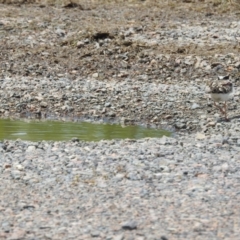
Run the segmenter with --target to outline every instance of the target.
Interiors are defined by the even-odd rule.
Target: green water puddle
[[[18,120],[0,119],[0,140],[7,139],[15,140],[18,139],[33,141],[51,140],[56,141],[64,141],[69,140],[73,138],[77,138],[81,140],[88,141],[95,141],[117,139],[138,139],[148,137],[154,137],[159,138],[163,136],[170,136],[170,132],[160,129],[147,128],[142,126],[129,126],[123,127],[117,124],[98,124],[86,122],[71,122],[49,121],[37,121],[33,120],[29,121]]]

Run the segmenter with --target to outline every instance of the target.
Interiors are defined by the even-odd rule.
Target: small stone
[[[214,116],[215,118],[219,118],[220,116],[220,114],[219,113],[215,113]]]
[[[199,140],[205,139],[206,138],[205,134],[201,133],[197,133],[195,138]]]
[[[121,181],[125,176],[125,174],[118,173],[115,177],[116,180]]]
[[[134,120],[132,119],[126,118],[122,117],[124,118],[121,118],[121,124],[125,125],[126,124],[130,124],[134,122]]]
[[[207,116],[205,115],[200,115],[200,118],[203,119],[207,119]]]
[[[170,171],[169,167],[162,165],[163,166],[159,166],[161,170],[161,172],[165,172],[166,173],[170,172]]]
[[[167,143],[167,139],[164,135],[163,137],[159,139],[159,144],[164,145]]]
[[[60,37],[64,37],[66,33],[65,32],[65,31],[59,28],[58,27],[55,31],[56,34]]]
[[[77,45],[78,48],[80,48],[84,46],[84,42],[80,41],[78,41],[76,45]]]
[[[107,102],[107,104],[106,102],[104,106],[107,107],[111,107],[111,103],[109,102]]]
[[[41,101],[40,106],[46,108],[48,105],[48,103],[46,102],[42,102]]]
[[[100,233],[101,232],[96,231],[92,231],[94,232],[91,232],[91,236],[94,237],[99,237]]]
[[[16,180],[19,180],[21,178],[22,174],[21,172],[17,170],[12,170],[14,171],[11,171],[12,178]]]
[[[186,128],[186,124],[185,123],[177,122],[176,124],[175,122],[175,127],[178,129],[185,129]]]
[[[168,240],[168,238],[164,236],[161,236],[160,240]]]
[[[224,172],[228,171],[229,167],[230,166],[226,163],[224,163],[224,165],[223,163],[221,167],[223,172]]]
[[[167,115],[163,118],[165,119],[169,119],[172,118],[172,115]]]
[[[123,240],[124,239],[124,235],[123,234],[119,234],[119,235],[113,237],[113,240]]]
[[[137,229],[137,225],[136,221],[132,220],[128,221],[122,224],[122,229],[128,230],[132,230]]]
[[[123,72],[121,73],[120,73],[116,76],[123,78],[128,76],[128,73]]]
[[[109,112],[108,115],[110,117],[115,117],[117,115],[113,112]]]
[[[23,171],[24,169],[24,167],[22,165],[18,164],[17,166],[16,164],[16,169],[20,171]]]
[[[210,127],[214,127],[216,124],[216,122],[214,121],[212,121],[208,123],[207,126]]]
[[[99,74],[97,73],[93,73],[92,76],[94,78],[98,78]]]
[[[191,109],[196,109],[200,108],[200,105],[196,103],[192,103],[194,104],[191,106]]]
[[[80,141],[79,138],[75,137],[74,137],[70,140],[73,142],[79,142]]]
[[[26,152],[32,152],[36,150],[36,147],[34,146],[28,146],[28,149],[27,147]]]
[[[224,137],[222,141],[222,144],[228,144],[229,143],[228,140],[229,138],[228,137]],[[240,143],[240,141],[238,139],[239,143]]]

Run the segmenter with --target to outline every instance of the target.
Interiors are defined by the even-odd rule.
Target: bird
[[[220,76],[219,75],[218,80],[212,81],[208,81],[207,86],[206,92],[210,95],[214,103],[214,106],[219,109],[222,114],[224,115],[226,121],[227,120],[228,122],[227,107],[227,101],[233,98],[234,93],[234,89],[233,84],[229,78],[229,76]],[[224,102],[224,107],[221,107],[219,103],[220,102]]]

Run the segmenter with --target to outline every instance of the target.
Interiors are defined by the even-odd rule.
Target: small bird
[[[227,111],[227,101],[233,98],[234,89],[233,86],[232,82],[229,80],[229,76],[226,76],[222,77],[218,77],[218,81],[208,82],[206,91],[210,94],[211,97],[214,102],[214,104],[220,111],[224,116],[226,120],[228,120]],[[218,104],[215,102],[224,102],[224,106],[223,108]]]

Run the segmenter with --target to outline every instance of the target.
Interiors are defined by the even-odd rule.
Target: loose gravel
[[[47,142],[3,141],[0,148],[1,194],[1,238],[14,239],[163,239],[237,239],[239,235],[238,221],[239,211],[238,203],[240,199],[239,168],[240,136],[205,135],[201,133],[188,136],[179,136],[175,138],[164,137],[160,139],[153,139],[89,142],[82,142],[75,139],[68,142]]]
[[[165,4],[163,9],[151,1],[136,1],[132,3],[94,5],[93,1],[74,8],[36,4],[0,5],[0,62],[1,68],[0,83],[0,117],[33,118],[103,121],[131,124],[141,124],[167,128],[173,130],[173,136],[159,139],[117,140],[94,142],[84,142],[77,139],[63,142],[33,142],[18,140],[0,142],[1,193],[0,198],[0,239],[73,239],[144,240],[159,239],[163,240],[178,239],[239,239],[240,230],[239,213],[239,196],[240,190],[239,177],[240,148],[239,93],[239,71],[240,67],[239,48],[239,16],[237,12],[219,13],[221,5],[206,1],[197,2],[187,1]],[[235,97],[229,104],[230,122],[224,122],[205,92],[205,82],[227,74],[232,78],[235,88]]]

